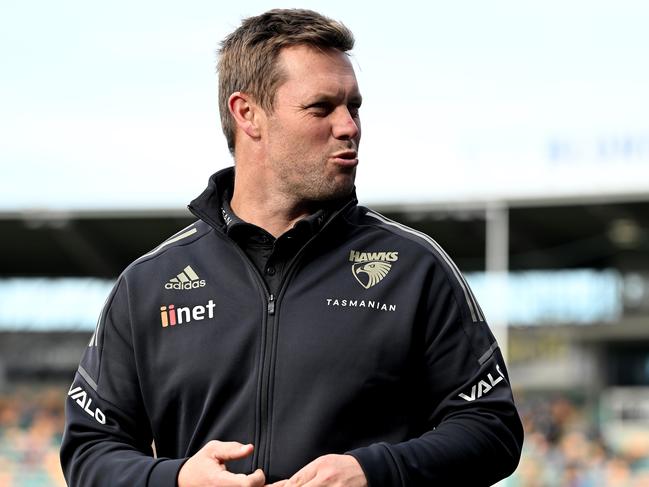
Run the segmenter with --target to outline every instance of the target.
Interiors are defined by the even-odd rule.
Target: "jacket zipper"
[[[268,370],[271,364],[272,343],[274,334],[276,297],[269,289],[259,271],[241,248],[234,242],[233,245],[243,260],[250,268],[255,276],[258,286],[265,296],[266,303],[262,319],[261,337],[257,394],[255,412],[256,423],[254,429],[254,438],[253,443],[255,447],[251,461],[251,472],[259,468],[267,473],[267,465],[264,457],[266,432],[264,430],[268,428],[268,421],[270,393],[268,389],[269,375]]]
[[[260,467],[266,473],[266,469],[261,460],[259,459],[264,458],[260,454],[262,450],[263,425],[266,420],[264,416],[264,411],[265,367],[266,358],[268,354],[268,347],[267,343],[269,323],[269,316],[274,316],[275,312],[275,297],[270,291],[259,271],[240,247],[236,243],[226,236],[221,229],[221,225],[207,214],[201,210],[190,205],[188,208],[195,216],[209,224],[215,230],[217,235],[231,245],[240,256],[244,263],[249,266],[255,278],[258,288],[264,295],[266,301],[262,318],[261,334],[261,338],[257,393],[255,412],[254,439],[253,440],[254,447],[253,454],[251,461],[251,472]]]
[[[254,448],[251,462],[252,466],[251,472],[259,468],[267,472],[266,462],[262,454],[265,450],[265,431],[268,427],[268,419],[270,394],[268,388],[268,379],[271,362],[272,344],[274,334],[276,297],[269,289],[258,270],[245,253],[237,244],[233,242],[233,245],[245,263],[249,266],[256,278],[257,284],[265,296],[266,303],[262,319],[261,334],[261,352],[259,360],[259,379],[257,389],[258,396],[256,400],[255,414],[256,422],[254,430]]]
[[[329,220],[304,244],[287,264],[286,271],[281,282],[276,296],[269,294],[267,304],[267,313],[273,318],[268,320],[265,329],[266,339],[264,349],[264,357],[268,357],[268,367],[264,367],[264,373],[262,383],[262,393],[260,405],[260,416],[263,422],[260,426],[261,431],[259,445],[255,445],[255,453],[258,454],[256,468],[261,468],[268,476],[270,464],[270,441],[272,437],[272,423],[271,419],[272,413],[270,405],[271,401],[272,381],[274,373],[277,331],[275,314],[281,298],[306,250],[336,218],[340,214],[344,212],[353,202],[349,202],[333,214]]]
[[[270,415],[271,417],[271,381],[274,371],[274,358],[276,330],[275,303],[275,297],[272,293],[267,296],[267,314],[266,325],[263,330],[262,345],[262,354],[260,362],[260,384],[259,397],[257,406],[260,420],[258,427],[259,436],[257,437],[258,442],[255,446],[255,458],[253,462],[256,468],[261,468],[268,476],[269,462],[269,441],[271,426]]]
[[[278,301],[288,284],[300,259],[309,245],[342,213],[354,202],[350,201],[332,215],[316,234],[311,237],[288,263],[276,297],[269,289],[259,271],[240,247],[236,243],[231,242],[256,277],[257,283],[266,296],[266,308],[263,318],[261,344],[260,371],[260,380],[258,388],[257,411],[260,416],[256,416],[258,422],[255,426],[255,447],[252,460],[252,470],[260,468],[268,475],[270,455],[269,439],[272,433],[271,428],[271,380],[274,374],[274,353],[276,349],[276,309],[279,303]],[[219,229],[220,225],[202,211],[190,206],[190,211],[199,218],[212,226],[223,239],[230,240]]]

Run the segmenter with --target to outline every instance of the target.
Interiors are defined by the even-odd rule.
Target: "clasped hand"
[[[330,454],[319,457],[305,466],[290,478],[267,485],[263,471],[259,469],[250,474],[237,474],[227,471],[226,462],[247,457],[253,452],[253,445],[234,442],[223,442],[214,440],[209,442],[183,465],[178,476],[178,487],[295,487],[299,486],[312,487],[367,487],[366,479],[360,465],[355,458],[349,455]]]

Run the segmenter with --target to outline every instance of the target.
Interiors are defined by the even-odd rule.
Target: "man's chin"
[[[317,200],[323,202],[329,202],[338,200],[346,198],[350,196],[353,192],[355,187],[353,178],[350,182],[343,184],[336,185],[329,188],[328,187],[326,191],[322,191]]]

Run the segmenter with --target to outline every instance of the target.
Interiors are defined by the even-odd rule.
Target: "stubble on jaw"
[[[297,202],[310,203],[327,202],[340,199],[349,196],[353,191],[356,172],[356,167],[335,169],[335,174],[330,175],[323,172],[310,171],[305,167],[301,168],[299,159],[293,162],[280,162],[275,164],[277,179],[277,187],[286,197]],[[326,167],[328,155],[323,155],[320,167]]]

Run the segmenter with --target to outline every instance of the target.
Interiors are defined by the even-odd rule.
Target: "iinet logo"
[[[162,327],[174,326],[180,324],[189,323],[192,321],[199,321],[206,318],[211,319],[214,317],[214,313],[215,303],[210,299],[206,305],[199,305],[192,307],[180,307],[176,308],[174,304],[160,307],[160,315]]]

